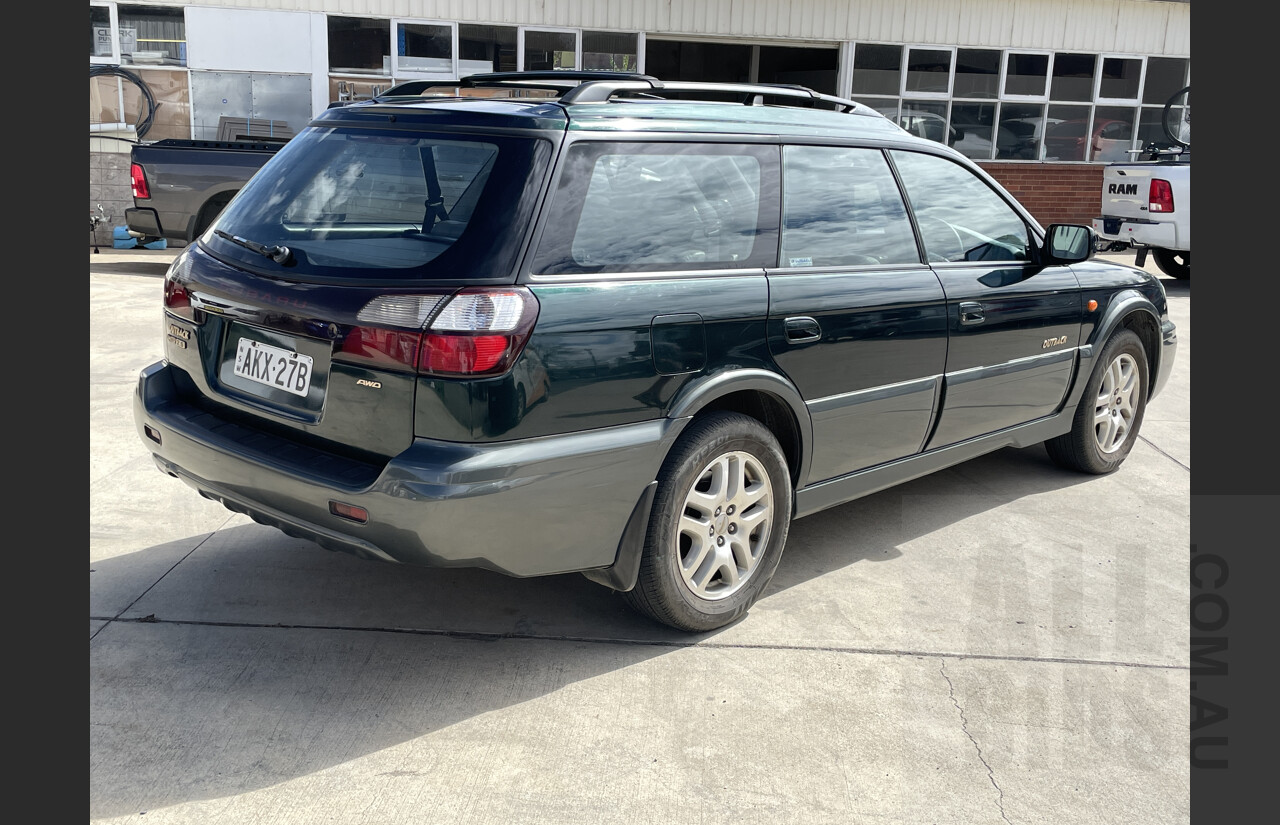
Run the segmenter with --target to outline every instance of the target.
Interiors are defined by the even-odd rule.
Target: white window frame
[[[574,35],[575,51],[574,71],[582,70],[582,29],[569,27],[533,26],[519,26],[517,40],[517,63],[518,71],[526,71],[525,64],[525,48],[526,36],[528,32],[549,33],[569,33]],[[642,51],[637,57],[638,63],[642,62]]]
[[[458,23],[449,21],[409,18],[391,18],[389,53],[391,57],[391,72],[397,83],[407,79],[458,80],[458,52],[459,48]],[[398,45],[399,38],[398,33],[400,25],[423,25],[449,28],[451,40],[449,66],[448,70],[433,70],[401,66]]]
[[[109,25],[111,33],[112,52],[111,56],[90,54],[89,59],[91,65],[120,65],[121,59],[119,36],[119,22],[117,6],[114,2],[91,2],[89,6],[107,8],[109,12]]]
[[[1000,73],[999,100],[1014,102],[1048,102],[1052,83],[1052,75],[1054,52],[1050,50],[1023,48],[1012,48],[1003,50]],[[1046,68],[1044,91],[1039,95],[1031,95],[1011,94],[1006,92],[1008,65],[1008,58],[1012,55],[1042,55],[1047,56],[1048,60]]]
[[[923,44],[905,44],[902,65],[900,69],[900,76],[899,97],[905,99],[930,100],[950,100],[952,93],[956,63],[956,52],[958,47],[954,46]],[[950,58],[945,92],[930,92],[908,91],[907,86],[911,51],[915,49],[950,53]]]
[[[1141,106],[1141,98],[1145,83],[1147,56],[1139,54],[1105,53],[1100,51],[1093,91],[1093,101],[1096,106]],[[1138,60],[1139,66],[1139,75],[1136,94],[1133,98],[1107,98],[1101,97],[1101,85],[1103,77],[1103,67],[1106,59]]]

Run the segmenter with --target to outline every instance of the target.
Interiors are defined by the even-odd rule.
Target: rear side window
[[[776,258],[777,208],[777,147],[769,146],[664,143],[642,144],[582,142],[570,148],[561,182],[552,200],[549,219],[535,259],[534,273],[548,274],[772,267]]]
[[[902,196],[882,152],[872,149],[840,147],[792,146],[785,148],[783,156],[784,206],[781,265],[785,267],[828,267],[867,264],[900,264],[919,263],[919,254]]]
[[[550,144],[544,140],[498,136],[467,136],[337,128],[305,130],[277,153],[248,184],[200,240],[217,254],[254,268],[299,279],[391,279],[510,280],[550,157]],[[294,261],[283,267],[217,233],[221,231],[266,246],[287,246]]]
[[[890,154],[899,173],[918,224],[930,262],[981,261],[1027,261],[1030,235],[1026,223],[1004,199],[973,172],[948,159],[923,153],[892,150]]]

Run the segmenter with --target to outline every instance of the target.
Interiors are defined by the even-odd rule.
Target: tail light
[[[1173,213],[1174,209],[1174,200],[1170,182],[1163,179],[1153,178],[1150,183],[1149,190],[1149,212]]]
[[[421,374],[448,377],[478,377],[503,373],[513,364],[527,342],[538,314],[538,304],[531,292],[523,287],[468,288],[451,295],[382,296],[367,304],[357,315],[358,320],[371,326],[357,326],[347,334],[337,356],[372,361],[386,367],[404,366]],[[386,329],[385,326],[417,327],[414,331]]]
[[[191,260],[189,250],[184,250],[173,261],[167,271],[164,280],[164,306],[166,312],[194,323],[200,323],[204,318],[197,318],[196,310],[192,305],[189,293],[185,285],[191,268]]]
[[[130,170],[131,184],[133,197],[143,199],[149,199],[149,189],[144,170],[140,164],[132,162]]]

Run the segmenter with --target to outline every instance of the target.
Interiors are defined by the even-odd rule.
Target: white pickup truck
[[[1159,269],[1169,276],[1180,279],[1190,279],[1190,160],[1164,159],[1113,163],[1104,168],[1100,215],[1092,220],[1093,228],[1103,243],[1120,243],[1137,249],[1137,265],[1142,266],[1149,250]]]
[[[1099,240],[1099,247],[1131,247],[1137,250],[1136,266],[1142,267],[1149,250],[1160,270],[1173,278],[1190,279],[1190,85],[1173,94],[1164,105],[1162,126],[1167,143],[1164,147],[1151,143],[1143,149],[1148,159],[1109,164],[1104,170],[1101,199],[1101,215],[1091,222]]]

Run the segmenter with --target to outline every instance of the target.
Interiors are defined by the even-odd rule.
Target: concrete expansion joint
[[[1145,437],[1139,434],[1138,439],[1154,449],[1159,453],[1174,462],[1187,471],[1190,472],[1190,468],[1176,458],[1165,451]]]
[[[1001,817],[1007,824],[1012,825],[1006,814],[1003,804],[1003,791],[996,781],[993,770],[983,755],[981,748],[967,727],[967,719],[963,709],[955,697],[954,686],[945,670],[945,659],[941,660],[940,672],[948,686],[949,697],[957,710],[961,720],[962,730],[974,746],[979,760],[986,769],[990,782],[998,794],[997,803]]]

